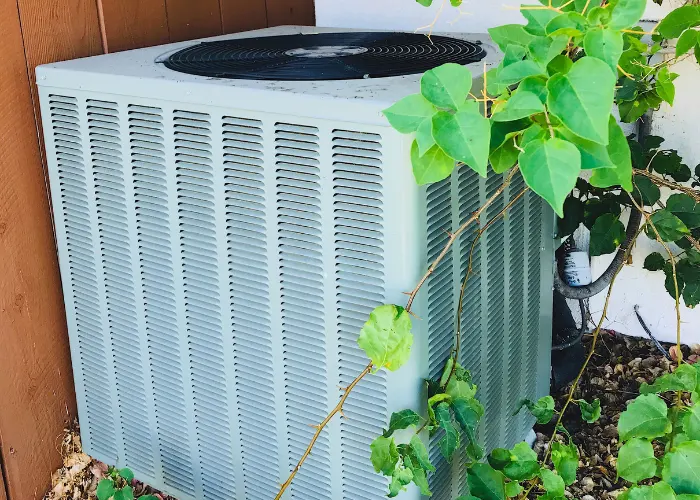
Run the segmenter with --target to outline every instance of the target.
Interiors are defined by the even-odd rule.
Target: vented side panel
[[[449,237],[502,183],[500,175],[483,179],[467,167],[459,168],[450,180],[419,189],[400,160],[402,140],[392,130],[151,100],[97,96],[82,92],[51,94],[42,89],[41,97],[62,272],[85,450],[101,460],[134,469],[137,477],[183,500],[259,500],[272,497],[303,453],[318,424],[368,362],[356,339],[371,310],[382,303],[403,303],[406,281],[439,255]],[[488,411],[481,434],[493,447],[524,438],[532,418],[521,415],[512,420],[507,402],[539,394],[544,378],[549,307],[547,276],[549,209],[531,193],[491,227],[473,255],[473,273],[463,299],[461,361],[471,371]],[[379,500],[387,494],[387,479],[373,472],[368,445],[386,427],[390,413],[417,402],[406,402],[409,386],[421,390],[423,377],[438,377],[452,349],[459,291],[476,225],[459,239],[421,291],[416,301],[415,346],[407,367],[397,374],[382,372],[365,377],[346,401],[343,414],[323,432],[288,492],[289,498],[308,500]],[[429,442],[429,453],[438,470],[429,478],[436,499],[451,500],[465,485],[464,454],[448,465],[436,447],[440,432]],[[481,216],[482,225],[525,185],[519,176],[502,199]],[[525,373],[513,381],[512,370]],[[415,488],[405,497],[418,498]]]
[[[310,424],[320,422],[327,414],[326,385],[327,375],[324,364],[318,361],[326,358],[325,320],[323,308],[324,275],[322,262],[320,192],[320,161],[318,128],[277,122],[275,126],[275,156],[278,204],[278,228],[281,288],[282,338],[284,357],[286,412],[289,452],[291,460],[287,468],[292,469],[305,450],[315,430]],[[330,445],[327,434],[318,439],[313,453],[297,476],[291,489],[292,498],[309,499],[326,498],[330,497]]]
[[[148,474],[153,474],[152,437],[147,413],[144,378],[141,366],[133,360],[143,347],[139,341],[132,269],[126,204],[119,111],[115,102],[88,100],[86,106],[91,163],[95,195],[106,304],[109,317],[108,326],[111,339],[118,404],[124,442],[124,459]]]
[[[333,165],[334,234],[336,258],[336,292],[339,321],[340,349],[338,353],[340,384],[345,388],[367,365],[366,355],[357,345],[358,333],[371,312],[384,298],[384,218],[382,156],[381,139],[380,135],[338,130],[334,130],[332,139]],[[353,392],[343,408],[345,416],[340,423],[342,469],[343,473],[343,500],[354,500],[358,498],[370,500],[384,498],[386,494],[386,480],[375,473],[369,459],[369,445],[386,425],[386,374],[380,372],[366,378]]]
[[[273,498],[278,488],[277,477],[269,472],[276,467],[271,451],[277,448],[277,431],[274,419],[274,373],[272,349],[273,337],[270,313],[268,276],[267,233],[263,140],[262,121],[226,116],[223,120],[224,176],[225,180],[227,233],[229,266],[229,281],[234,338],[236,387],[244,479],[246,498]]]
[[[178,331],[172,257],[169,252],[172,244],[172,236],[169,224],[168,193],[166,177],[163,113],[162,109],[131,104],[128,109],[129,139],[134,190],[134,201],[138,240],[140,276],[151,370],[154,398],[154,409],[159,441],[159,446],[164,485],[194,494],[194,479],[184,401],[185,395],[180,352],[176,347],[178,343]]]
[[[110,400],[94,397],[105,392],[105,387],[112,382],[108,368],[112,364],[111,353],[106,352],[101,319],[97,271],[94,248],[98,234],[93,234],[91,227],[90,206],[95,196],[88,189],[88,176],[93,175],[86,168],[83,150],[84,142],[88,141],[81,127],[81,118],[78,100],[73,96],[49,95],[43,106],[48,108],[50,119],[45,124],[53,138],[55,176],[52,178],[54,198],[62,216],[65,252],[63,258],[64,290],[67,300],[68,316],[73,318],[72,346],[73,352],[73,367],[76,377],[78,397],[83,402],[82,411],[85,444],[95,453],[113,460],[117,459],[116,426],[113,407]]]

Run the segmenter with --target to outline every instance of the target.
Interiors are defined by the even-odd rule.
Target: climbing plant
[[[683,291],[686,303],[692,306],[697,292],[683,290],[684,266],[666,242],[685,240],[689,245],[686,260],[699,248],[694,236],[697,198],[679,198],[648,214],[649,192],[676,181],[688,172],[651,140],[642,148],[629,142],[614,113],[616,103],[622,121],[633,122],[664,101],[674,104],[676,75],[670,65],[681,57],[700,57],[700,7],[691,3],[674,11],[649,33],[637,26],[646,8],[647,0],[540,0],[540,5],[523,5],[520,10],[527,24],[508,24],[488,31],[503,53],[502,63],[486,72],[477,86],[468,68],[448,63],[424,73],[417,90],[383,112],[397,132],[414,135],[410,156],[415,181],[422,185],[444,181],[457,168],[471,168],[480,175],[503,174],[504,184],[458,230],[448,236],[444,249],[410,293],[405,306],[379,305],[359,333],[358,343],[368,356],[368,365],[344,391],[337,405],[318,426],[310,444],[276,497],[281,498],[310,453],[318,437],[365,375],[382,369],[397,371],[409,358],[413,339],[411,310],[414,299],[454,243],[504,191],[515,175],[522,175],[528,188],[543,198],[561,218],[561,235],[570,234],[580,222],[590,222],[594,253],[612,253],[621,242],[619,214],[623,206],[643,212],[643,222],[631,243],[644,231],[662,244],[668,257],[650,256],[649,265],[668,271],[677,305]],[[459,363],[459,310],[454,346],[440,379],[425,381],[426,413],[407,408],[392,415],[385,431],[374,440],[369,451],[374,469],[389,478],[388,497],[395,497],[412,482],[426,495],[430,495],[428,477],[434,471],[422,437],[439,433],[438,448],[449,461],[460,448],[468,458],[467,475],[469,494],[457,500],[523,498],[564,499],[565,487],[576,480],[579,453],[561,423],[568,406],[577,404],[585,422],[595,422],[601,415],[600,401],[573,400],[583,370],[574,382],[542,460],[526,443],[484,454],[476,435],[484,411],[468,370]],[[631,488],[625,495],[630,499],[664,499],[700,494],[700,435],[696,434],[698,379],[696,369],[680,362],[675,371],[659,378],[621,415],[619,432],[623,443],[618,462],[619,475],[635,484],[660,476],[662,480]],[[520,402],[539,422],[549,422],[556,414],[552,397]],[[675,60],[652,61],[669,39],[677,39]],[[522,195],[523,191],[476,233],[473,247],[491,222],[504,215]],[[672,409],[655,393],[674,391]],[[654,167],[641,167],[640,157],[658,157]],[[662,462],[654,456],[654,443],[666,447]],[[602,324],[602,318],[592,335],[591,359]],[[615,204],[620,210],[605,212],[601,206]],[[583,171],[590,171],[587,182],[579,180]],[[463,289],[471,273],[471,264],[466,272]],[[602,316],[607,312],[612,282]],[[457,8],[462,0],[449,0]],[[433,0],[417,0],[428,6]],[[642,38],[651,36],[651,46]],[[657,167],[662,158],[667,167]]]

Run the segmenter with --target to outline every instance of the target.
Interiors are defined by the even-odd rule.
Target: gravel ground
[[[649,340],[626,337],[613,332],[603,331],[600,335],[595,354],[575,394],[575,399],[585,399],[590,402],[597,398],[601,399],[602,417],[594,424],[588,424],[581,419],[578,407],[571,405],[563,421],[579,450],[580,458],[577,481],[567,489],[567,497],[588,500],[616,498],[629,485],[626,481],[617,479],[616,458],[618,447],[617,421],[621,412],[625,410],[627,404],[639,394],[639,387],[642,382],[650,382],[663,373],[668,372],[672,363]],[[552,424],[535,427],[539,437],[534,449],[542,455],[553,429]],[[570,386],[553,395],[558,409],[562,407],[570,390]],[[684,357],[691,362],[697,361],[698,350],[691,351],[688,347],[683,346]],[[675,346],[664,344],[665,348],[675,354]],[[584,340],[587,353],[590,345],[590,337]]]

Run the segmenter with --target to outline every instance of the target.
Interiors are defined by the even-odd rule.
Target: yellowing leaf
[[[393,305],[383,305],[376,308],[370,315],[369,319],[362,328],[357,344],[363,349],[372,362],[376,370],[386,368],[392,371],[398,370],[409,358],[413,341],[413,336],[411,332],[411,320],[409,315],[402,307]]]

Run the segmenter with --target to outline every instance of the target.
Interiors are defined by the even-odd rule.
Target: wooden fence
[[[283,24],[314,25],[314,0],[0,0],[0,190],[0,471],[0,500],[21,500],[40,499],[49,486],[51,473],[60,463],[60,444],[63,426],[75,416],[75,400],[63,304],[42,155],[42,146],[34,70],[40,64],[97,54]]]

